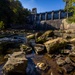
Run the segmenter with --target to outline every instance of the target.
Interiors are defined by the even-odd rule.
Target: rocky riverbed
[[[58,37],[54,38],[54,36],[51,32],[47,31],[49,32],[47,32],[44,34],[41,35],[43,36],[36,35],[38,36],[35,40],[34,38],[35,38],[34,34],[29,34],[34,36],[29,36],[28,34],[28,39],[27,43],[22,45],[20,49],[22,53],[23,51],[25,54],[25,58],[26,58],[28,62],[26,63],[28,64],[26,69],[23,69],[25,73],[26,70],[26,74],[29,75],[74,75],[75,73],[75,60],[74,62],[75,58],[75,49],[74,51],[75,47],[75,41],[74,37],[72,40],[71,38],[68,40],[64,38],[60,37]],[[2,74],[2,70],[3,66],[2,64],[0,67],[0,74]],[[14,63],[15,60],[15,63],[19,62],[18,63],[23,63],[21,62],[20,62],[21,60],[20,61],[16,61],[14,57],[14,61],[11,57],[11,59],[12,59]],[[19,69],[18,67],[17,66],[13,68],[15,69],[17,67],[18,69],[15,70],[18,71]],[[20,56],[20,59],[22,58],[21,55],[16,56],[19,58]],[[51,33],[53,36],[52,36],[49,34]],[[50,35],[50,37],[48,37],[49,35]],[[41,54],[39,53],[40,51],[41,53]],[[36,46],[36,50],[35,48]],[[43,53],[44,51],[44,55]],[[46,35],[47,33],[47,36]],[[22,65],[21,66],[22,68]]]

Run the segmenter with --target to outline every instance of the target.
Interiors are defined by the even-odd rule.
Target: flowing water
[[[2,73],[2,67],[5,65],[0,65],[0,75],[4,75]]]
[[[6,36],[7,37],[0,38],[0,43],[4,41],[8,41],[6,42],[13,40],[11,41],[16,41],[16,42],[20,40],[21,40],[22,43],[25,43],[26,41],[25,35],[24,34],[22,35],[18,35]],[[2,67],[5,65],[0,65],[0,75],[4,75],[2,73]],[[15,39],[17,40],[14,40]]]

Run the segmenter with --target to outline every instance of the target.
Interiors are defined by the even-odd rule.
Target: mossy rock
[[[54,34],[53,31],[49,30],[51,31],[46,31],[46,32],[36,39],[36,43],[42,43],[46,42],[47,38],[47,37],[51,37],[55,35]]]
[[[9,59],[8,57],[8,60],[5,65],[4,65],[2,69],[3,69],[3,74],[7,75],[11,75],[9,73],[13,74],[11,73],[15,72],[14,73],[16,72],[21,73],[25,73],[26,72],[27,64],[28,66],[28,61],[25,56],[25,53],[20,51],[21,52],[14,52],[10,57]],[[10,62],[10,60],[11,60],[11,61]],[[16,74],[15,73],[15,75],[16,75]]]
[[[49,30],[45,32],[42,36],[51,37],[55,36],[54,35],[54,32],[51,30]]]
[[[61,38],[57,38],[57,39],[50,40],[44,43],[46,47],[47,51],[47,52],[52,54],[56,52],[62,52],[58,50],[62,48],[63,48],[67,45],[67,41]]]
[[[35,39],[35,34],[30,34],[32,35],[28,35],[27,38],[28,40],[33,39]]]
[[[32,52],[32,48],[26,45],[21,45],[23,46],[20,46],[21,51],[26,52],[24,53],[28,54]]]
[[[41,43],[42,45],[45,41],[46,43],[46,38],[42,37],[40,37],[36,39],[36,43]]]
[[[70,41],[70,43],[75,45],[75,38],[72,38]]]
[[[38,32],[34,35],[37,37],[41,36],[43,33],[44,32]]]

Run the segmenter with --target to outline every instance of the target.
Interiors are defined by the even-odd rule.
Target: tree
[[[0,0],[0,21],[4,21],[3,22],[5,25],[4,24],[5,28],[9,28],[12,23],[12,25],[15,24],[13,25],[17,24],[15,25],[21,24],[19,25],[24,24],[28,21],[26,21],[27,19],[27,17],[30,13],[31,12],[27,9],[23,8],[23,7],[20,1],[18,0]]]
[[[6,24],[7,24],[11,22],[11,10],[9,5],[10,5],[9,1],[7,0],[0,0],[0,21],[3,21],[5,25]],[[7,27],[7,26],[6,25],[6,27]]]
[[[64,0],[62,1],[66,2],[65,10],[67,10],[67,12],[71,12],[72,14],[72,16],[68,18],[68,21],[71,22],[75,22],[75,0]]]
[[[18,0],[10,0],[10,5],[11,3],[10,7],[11,9],[14,13],[13,20],[13,24],[23,24],[27,22],[25,21],[28,15],[30,14],[28,9],[23,8],[23,7],[20,1]]]

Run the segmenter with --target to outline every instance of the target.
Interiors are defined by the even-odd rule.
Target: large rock
[[[37,38],[43,34],[43,32],[38,32],[36,33],[35,34],[36,39]]]
[[[66,46],[67,42],[65,39],[61,38],[55,38],[57,39],[50,40],[44,43],[44,44],[46,47],[48,53],[53,53],[58,52],[60,48],[64,48]]]
[[[54,36],[54,32],[50,30],[49,30],[45,32],[42,36],[50,37]]]
[[[34,49],[36,53],[37,54],[41,54],[45,53],[45,46],[42,44],[36,44],[34,47]]]
[[[56,60],[56,61],[59,66],[61,66],[65,64],[65,59],[64,61],[61,57]]]
[[[20,48],[21,50],[21,51],[25,52],[25,54],[33,53],[32,52],[32,48],[24,44],[22,44]]]
[[[75,63],[75,56],[69,56],[71,60],[71,61]]]
[[[27,38],[28,40],[33,39],[35,39],[35,34],[30,34],[32,35],[28,35]]]
[[[61,56],[57,58],[56,61],[59,66],[63,66],[65,64],[71,64],[72,62],[70,58],[71,57],[63,57]]]
[[[71,51],[67,49],[64,49],[63,52],[64,54],[68,55]]]
[[[75,51],[73,51],[69,53],[70,58],[71,57],[75,57]]]
[[[71,59],[68,57],[67,58],[66,56],[65,61],[67,64],[72,63]]]
[[[69,64],[65,64],[62,68],[64,69],[66,73],[68,73],[72,72],[75,68],[73,65]]]
[[[72,38],[70,41],[70,43],[75,44],[75,38]]]
[[[14,52],[10,57],[9,59],[8,57],[8,60],[4,66],[3,69],[3,74],[6,75],[15,75],[19,74],[22,75],[26,73],[27,61],[27,60],[24,53],[22,52]]]
[[[37,44],[38,43],[42,43],[46,42],[47,38],[50,37],[54,36],[54,35],[53,31],[46,31],[46,32],[36,39]]]

